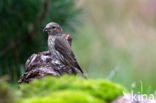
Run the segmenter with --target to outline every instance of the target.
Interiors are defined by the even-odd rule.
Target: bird
[[[28,83],[34,79],[36,79],[44,77],[48,75],[55,76],[61,76],[65,74],[67,74],[74,75],[79,74],[83,77],[86,78],[83,71],[79,65],[71,49],[72,41],[72,39],[70,35],[69,34],[65,34],[64,35],[63,30],[60,25],[54,22],[51,22],[47,24],[43,30],[45,32],[48,34],[48,50],[37,53],[32,54],[27,60],[25,64],[25,72],[20,78],[18,81],[19,84],[24,83]]]
[[[84,77],[87,77],[84,74],[84,73],[77,61],[74,54],[68,41],[68,40],[61,36],[64,34],[63,31],[62,27],[57,23],[53,22],[51,22],[47,24],[43,30],[45,32],[48,34],[48,48],[51,53],[51,54],[55,55],[56,58],[52,61],[57,64],[61,63],[65,65],[66,65],[67,69],[71,68],[73,74],[79,74]]]

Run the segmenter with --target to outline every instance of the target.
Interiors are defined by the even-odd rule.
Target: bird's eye
[[[52,29],[55,29],[57,27],[53,26]]]

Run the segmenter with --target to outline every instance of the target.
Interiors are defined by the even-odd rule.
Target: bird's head
[[[48,35],[55,35],[63,33],[63,30],[60,25],[54,22],[51,22],[47,24],[43,30],[43,31],[48,33]]]

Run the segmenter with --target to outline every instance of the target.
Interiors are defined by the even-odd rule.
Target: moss
[[[22,84],[18,90],[14,88],[14,90],[7,82],[6,84],[5,80],[0,79],[0,103],[109,103],[116,98],[121,95],[122,95],[123,91],[125,91],[124,88],[119,85],[118,85],[106,80],[101,80],[85,79],[78,77],[68,76],[65,76],[61,77],[46,77],[38,80],[34,80],[29,84]]]
[[[14,91],[11,89],[9,85],[6,81],[7,78],[5,77],[3,78],[1,78],[0,81],[0,103],[14,103],[15,101],[15,97],[14,99],[15,96],[13,94]]]
[[[25,84],[21,85],[22,98],[23,97],[25,98],[20,100],[20,102],[25,103],[102,103],[106,102],[107,103],[112,100],[121,95],[123,94],[124,88],[119,85],[118,85],[106,80],[101,80],[85,79],[77,77],[68,76],[64,76],[59,78],[57,77],[47,77],[39,80],[35,80],[33,81],[29,84]]]
[[[35,97],[30,99],[26,99],[21,102],[24,103],[105,103],[105,102],[90,95],[89,94],[82,91],[73,91],[75,92],[68,90],[66,91],[60,91],[52,93],[47,96],[43,96],[42,98],[38,97]]]

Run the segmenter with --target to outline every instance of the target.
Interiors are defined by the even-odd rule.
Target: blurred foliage
[[[156,78],[156,47],[155,49],[156,41],[156,10],[156,0],[80,0],[82,4],[86,11],[83,19],[86,19],[84,27],[79,30],[78,35],[78,39],[74,40],[73,44],[73,48],[81,65],[85,68],[87,68],[87,72],[89,77],[98,78],[107,78],[115,82],[119,83],[123,85],[131,90],[133,89],[135,83],[135,91],[138,92],[140,91],[140,81],[142,81],[144,86],[144,90],[147,94],[147,92],[152,90],[156,90],[156,82],[154,82],[154,78]]]
[[[46,42],[47,37],[46,35],[44,36],[42,32],[42,28],[49,22],[53,21],[57,22],[62,26],[74,30],[74,26],[72,26],[77,20],[77,15],[82,10],[80,9],[75,7],[75,1],[73,0],[0,0],[0,53],[0,76],[3,75],[9,75],[13,81],[17,81],[17,80],[23,71],[24,70],[23,66],[28,57],[32,54],[32,53],[41,51],[46,50],[47,46],[47,40]]]
[[[13,91],[10,85],[6,83],[6,78],[4,77],[2,78],[0,78],[0,103],[14,103],[15,101],[15,97],[14,99],[15,96]]]
[[[33,81],[29,84],[24,84],[20,85],[20,90],[22,93],[22,95],[23,99],[19,100],[19,103],[108,103],[112,100],[121,95],[122,95],[123,91],[125,91],[124,88],[119,85],[113,83],[106,80],[100,80],[86,79],[88,80],[81,78],[68,76],[64,76],[59,78],[55,77],[47,77],[39,80],[35,80]]]

